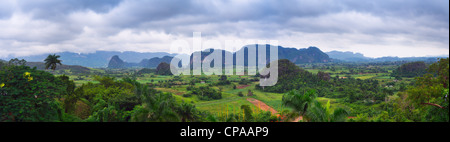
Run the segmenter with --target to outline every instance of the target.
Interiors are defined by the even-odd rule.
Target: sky
[[[68,51],[78,53],[90,53],[101,50],[106,51],[167,52],[174,40],[192,40],[193,32],[202,32],[202,40],[278,40],[279,45],[286,47],[303,48],[315,46],[326,52],[332,50],[358,52],[370,57],[394,56],[403,57],[411,57],[448,55],[449,49],[449,0],[292,0],[0,0],[0,57],[17,57]]]

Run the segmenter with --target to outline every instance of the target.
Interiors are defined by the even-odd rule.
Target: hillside
[[[118,55],[114,55],[111,59],[108,65],[108,68],[114,69],[125,68],[137,67],[148,68],[156,68],[159,64],[164,62],[166,63],[170,63],[173,58],[174,57],[166,56],[165,56],[161,58],[157,57],[149,59],[143,59],[141,62],[137,63],[131,63],[123,61]]]
[[[278,59],[287,59],[292,62],[296,64],[309,63],[324,63],[331,62],[331,60],[328,55],[320,50],[319,48],[315,47],[310,47],[301,49],[282,47],[283,46],[278,46]],[[268,57],[270,50],[270,45],[248,45],[236,52],[242,52],[242,50],[244,50],[245,56],[247,59],[247,55],[248,49],[256,48],[256,52],[261,47],[266,46],[266,57]],[[257,59],[258,58],[258,54],[256,54]]]
[[[147,68],[156,68],[159,64],[164,62],[166,63],[170,63],[173,58],[174,57],[167,56],[165,56],[161,58],[157,57],[149,59],[145,59],[141,61],[138,65],[139,66]]]
[[[391,75],[391,76],[396,77],[414,77],[421,76],[427,72],[428,71],[426,71],[428,67],[427,66],[424,62],[420,61],[421,62],[413,62],[404,64],[399,67],[395,70],[393,72]]]
[[[274,92],[283,93],[293,89],[298,89],[299,87],[300,86],[305,87],[301,85],[304,84],[314,84],[319,81],[319,78],[313,74],[303,69],[296,65],[292,62],[286,59],[282,59],[273,62],[278,62],[278,68],[277,66],[278,74],[278,79],[277,84],[273,86],[261,87],[258,84],[257,87],[258,88],[268,92]],[[269,76],[270,76],[270,74],[267,76],[261,76],[261,78],[265,78]]]
[[[128,51],[124,52],[110,51],[97,51],[93,53],[79,53],[81,54],[71,52],[67,52],[55,53],[61,56],[61,60],[67,65],[78,65],[87,67],[98,68],[103,68],[107,67],[110,60],[114,55],[118,55],[126,62],[139,62],[143,59],[148,59],[156,57],[171,56],[175,56],[175,54],[171,54],[163,52],[148,53],[144,53]],[[43,55],[38,55],[23,57],[8,57],[4,59],[16,58],[24,59],[30,62],[41,62],[50,54],[41,54]]]
[[[109,68],[117,69],[119,68],[123,68],[127,65],[125,65],[126,63],[121,59],[120,59],[118,55],[114,55],[109,62],[108,67]]]
[[[64,65],[58,65],[56,69],[57,71],[60,70],[71,70],[69,71],[75,74],[86,74],[90,73],[90,69],[86,67],[75,65],[68,65],[62,64]],[[41,70],[45,70],[45,64],[42,62],[28,62],[27,61],[26,66],[32,67],[30,68],[36,67],[36,69]]]

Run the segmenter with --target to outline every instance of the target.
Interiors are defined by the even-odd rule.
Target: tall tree
[[[430,121],[449,122],[449,107],[448,91],[449,93],[448,82],[449,82],[448,77],[449,65],[448,58],[444,59],[440,59],[438,62],[431,64],[427,74],[422,77],[417,77],[416,79],[415,86],[410,88],[406,91],[408,95],[407,99],[411,101],[411,102],[415,107],[426,111],[425,119]]]
[[[132,116],[131,121],[136,122],[176,122],[180,121],[180,119],[174,108],[175,99],[173,98],[171,94],[164,93],[160,93],[158,94],[150,95],[146,95],[142,96],[143,101],[143,105],[137,106],[134,111],[131,115]]]
[[[345,121],[348,114],[349,113],[345,110],[341,108],[338,108],[332,111],[331,109],[330,100],[325,107],[321,105],[318,101],[314,101],[313,105],[312,106],[308,111],[305,116],[306,119],[310,122],[343,122]]]
[[[448,95],[448,75],[449,65],[448,58],[444,59],[441,59],[437,62],[430,65],[429,73],[421,77],[417,77],[416,80],[415,87],[411,88],[407,91],[409,95],[408,98],[413,101],[416,105],[428,105],[436,107],[443,109],[446,109],[446,106],[442,106],[448,103],[444,97]]]
[[[184,101],[177,109],[177,113],[178,113],[180,117],[182,122],[193,122],[200,118],[199,117],[198,112],[194,105],[188,103],[184,103]]]
[[[314,101],[317,96],[315,90],[311,90],[303,94],[296,90],[292,90],[284,95],[282,99],[282,102],[284,106],[290,107],[300,114],[300,115],[304,115],[307,111],[308,107],[310,107]]]
[[[46,69],[50,69],[49,68],[53,70],[53,71],[56,70],[57,64],[62,65],[61,60],[59,60],[60,56],[55,54],[51,55],[50,55],[43,61],[45,61]]]

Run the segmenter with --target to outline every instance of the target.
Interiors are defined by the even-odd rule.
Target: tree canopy
[[[51,55],[47,55],[49,56],[43,61],[45,61],[45,65],[46,65],[45,69],[49,69],[49,68],[53,70],[56,70],[57,64],[62,65],[61,60],[59,60],[60,56],[55,54]]]

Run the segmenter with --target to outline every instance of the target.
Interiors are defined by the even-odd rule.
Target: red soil
[[[247,102],[248,101],[256,106],[262,110],[266,111],[270,111],[273,115],[276,115],[278,112],[274,109],[262,102],[253,98],[247,98]]]
[[[276,113],[278,113],[276,110],[262,102],[262,101],[257,100],[253,98],[247,98],[247,102],[248,101],[253,104],[257,107],[261,109],[262,110],[267,111],[269,111],[274,115],[280,116]],[[302,118],[304,117],[300,116],[298,117],[292,121],[290,122],[297,122],[304,119]]]
[[[249,86],[252,86],[250,85],[240,85],[235,88],[240,89],[241,89],[245,88]]]

